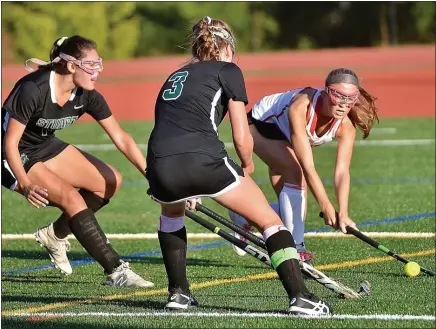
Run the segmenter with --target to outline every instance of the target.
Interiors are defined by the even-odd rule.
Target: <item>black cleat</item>
[[[189,307],[196,307],[200,304],[198,302],[193,295],[189,292],[186,293],[179,289],[170,292],[168,298],[168,302],[165,307],[165,309],[172,310],[183,310],[188,308]]]
[[[327,303],[323,301],[318,297],[311,293],[300,293],[295,297],[290,300],[289,314],[293,315],[318,316],[327,316],[333,314],[331,306]]]

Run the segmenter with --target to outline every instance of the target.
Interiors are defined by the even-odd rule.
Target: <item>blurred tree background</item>
[[[252,52],[270,50],[381,46],[385,45],[435,43],[435,2],[267,2],[2,2],[2,52],[3,64],[10,62],[19,62],[30,57],[47,58],[53,42],[59,37],[80,34],[96,41],[100,52],[105,59],[125,59],[135,57],[184,53],[189,51],[188,37],[193,24],[206,15],[224,20],[230,25],[236,34],[238,52]]]

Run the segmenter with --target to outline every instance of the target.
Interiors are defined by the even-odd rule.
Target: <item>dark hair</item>
[[[191,41],[192,57],[191,62],[199,61],[216,60],[220,60],[220,50],[229,44],[232,46],[233,51],[235,51],[235,40],[233,32],[227,24],[222,20],[210,18],[209,16],[206,16],[195,24],[192,29]]]
[[[50,52],[50,62],[57,58],[61,52],[80,60],[85,56],[84,50],[98,49],[95,42],[89,39],[87,39],[78,35],[73,36],[65,39],[65,37],[57,39],[53,44],[53,46]],[[63,74],[68,74],[68,70],[66,68],[66,61],[62,60],[56,63],[50,63],[46,65],[40,65],[39,68],[42,69],[47,69],[54,70],[58,73]]]
[[[376,120],[379,122],[378,115],[377,116],[378,109],[375,104],[376,98],[370,94],[360,85],[360,81],[355,72],[350,69],[342,68],[338,68],[331,71],[328,75],[325,81],[325,86],[327,87],[335,83],[349,83],[358,87],[360,93],[357,102],[351,109],[348,115],[353,125],[357,126],[362,130],[364,140],[368,137],[371,129]]]

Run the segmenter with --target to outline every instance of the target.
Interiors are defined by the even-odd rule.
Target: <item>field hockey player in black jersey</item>
[[[66,128],[86,113],[92,116],[103,128],[117,147],[143,175],[146,167],[145,158],[135,142],[119,125],[109,108],[103,96],[95,90],[95,84],[99,75],[103,69],[103,62],[98,54],[96,44],[92,41],[77,35],[69,38],[65,37],[56,40],[50,53],[50,61],[46,62],[33,58],[25,62],[26,68],[33,71],[28,62],[38,63],[38,69],[19,80],[5,101],[2,108],[2,185],[11,190],[20,193],[36,208],[52,205],[61,209],[62,215],[53,223],[40,229],[35,233],[37,241],[46,248],[53,262],[64,274],[72,274],[72,269],[66,254],[70,246],[66,236],[72,232],[84,248],[104,269],[107,276],[106,285],[115,286],[152,287],[153,283],[145,280],[131,270],[128,263],[122,261],[107,239],[96,219],[95,213],[109,202],[121,186],[122,177],[118,171],[95,157],[55,137],[55,131]]]
[[[192,41],[192,58],[189,63],[171,74],[164,83],[157,98],[155,109],[155,125],[148,143],[147,161],[148,165],[146,176],[150,185],[150,196],[162,205],[158,231],[158,235],[168,279],[169,298],[165,309],[177,310],[199,305],[190,291],[186,273],[187,235],[184,222],[185,205],[189,199],[190,207],[194,207],[195,199],[202,196],[210,197],[223,206],[243,216],[256,226],[263,235],[271,260],[290,299],[289,314],[326,315],[332,311],[327,304],[308,291],[302,278],[293,236],[283,225],[282,221],[269,205],[263,193],[249,176],[254,171],[253,154],[253,141],[249,129],[245,108],[248,102],[243,75],[238,66],[232,62],[235,51],[235,39],[229,26],[221,20],[205,17],[193,26]],[[217,128],[228,112],[230,118],[235,149],[241,162],[241,167],[230,158],[218,136]]]

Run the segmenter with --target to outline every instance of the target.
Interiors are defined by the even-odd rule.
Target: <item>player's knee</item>
[[[283,175],[284,181],[285,184],[289,184],[294,186],[298,186],[304,188],[306,187],[306,183],[304,175],[301,169],[298,168],[294,170],[290,170]]]
[[[123,178],[120,172],[114,169],[112,169],[112,174],[107,177],[105,177],[105,183],[106,183],[104,196],[100,196],[106,199],[109,199],[117,193],[120,188],[122,184],[122,180]]]
[[[61,201],[61,205],[64,209],[69,215],[73,215],[78,212],[87,208],[86,202],[84,200],[77,190],[72,187],[66,187],[62,192]]]
[[[273,209],[269,207],[264,210],[265,211],[259,210],[257,210],[255,216],[251,219],[252,221],[259,230],[261,232],[262,232],[268,228],[274,226],[278,226],[276,225],[282,226],[283,224],[282,220],[280,218],[276,212],[272,210]]]
[[[120,172],[116,170],[114,170],[115,176],[115,186],[117,192],[121,187],[123,178]]]

